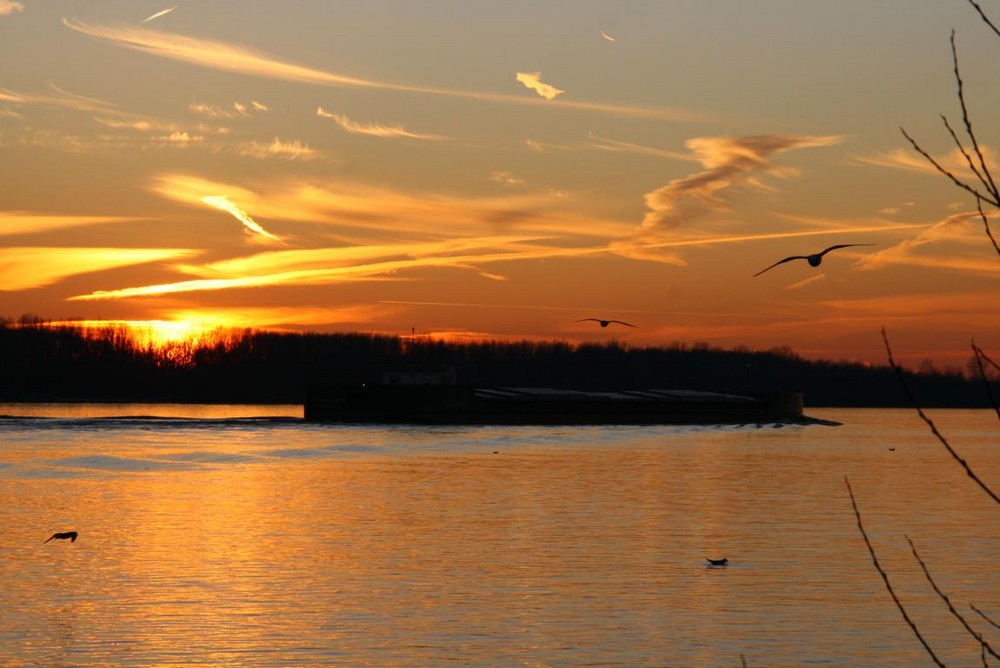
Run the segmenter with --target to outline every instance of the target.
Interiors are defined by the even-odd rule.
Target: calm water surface
[[[912,411],[811,409],[811,416],[842,422],[842,426],[417,428],[313,425],[300,422],[301,407],[0,406],[0,495],[0,666],[740,666],[742,654],[750,666],[915,666],[930,662],[888,597],[857,530],[844,480],[849,477],[874,545],[898,593],[939,656],[949,665],[980,666],[979,653],[925,580],[904,539],[911,537],[939,584],[975,627],[1000,640],[969,604],[1000,620],[1000,508],[975,487]],[[991,411],[930,411],[938,426],[981,476],[1000,490],[1000,422]],[[55,531],[78,530],[80,540],[42,542]],[[705,557],[729,557],[729,568],[705,568]]]

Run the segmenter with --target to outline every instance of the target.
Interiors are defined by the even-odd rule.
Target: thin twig
[[[975,8],[984,22],[1000,37],[1000,29],[998,29],[996,25],[994,25],[986,15],[979,5],[973,0],[969,0],[970,4]]]
[[[984,364],[984,358],[996,367],[996,364],[992,362],[978,346],[972,341],[971,345],[974,353],[979,374],[984,384],[987,396],[990,403],[1000,419],[1000,407],[992,390],[992,386],[986,372]]]
[[[949,134],[952,138],[957,148],[966,160],[967,165],[976,177],[978,181],[984,185],[989,191],[989,185],[986,181],[984,176],[977,167],[972,157],[951,125],[949,120],[945,115],[941,114],[941,118],[944,125]]]
[[[913,139],[904,128],[900,128],[901,132],[915,150],[919,153],[939,171],[957,186],[967,191],[979,200],[985,201],[993,206],[1000,207],[1000,202],[996,202],[969,185],[957,178],[955,175],[945,168]]]
[[[952,447],[940,432],[930,418],[923,412],[906,383],[901,369],[894,360],[886,332],[883,327],[882,334],[889,361],[906,396],[917,412],[919,416],[927,425],[953,458],[963,467],[969,477],[977,483],[983,491],[987,493],[996,503],[1000,505],[1000,497],[987,486],[975,473],[970,466]]]
[[[998,629],[1000,629],[1000,625],[989,617],[983,612],[974,605],[970,603],[970,607],[978,614],[987,622]]]
[[[845,481],[849,494],[859,530],[863,538],[873,562],[875,568],[880,575],[887,590],[904,619],[936,665],[944,667],[943,663],[939,660],[910,617],[893,589],[886,573],[879,562],[876,553],[864,528],[861,516],[849,481],[845,476]]]
[[[990,227],[988,218],[982,208],[982,201],[977,198],[977,208],[984,225],[985,231],[998,255],[1000,255],[1000,246],[993,235]]]
[[[949,611],[963,626],[970,635],[971,635],[981,644],[982,648],[995,658],[1000,659],[1000,655],[998,655],[986,641],[982,635],[972,628],[960,613],[955,608],[948,597],[938,586],[931,575],[925,563],[920,556],[912,540],[907,535],[906,539],[910,546],[914,557],[921,567],[927,580],[937,595],[946,605]]]
[[[979,161],[985,180],[983,184],[993,196],[995,201],[1000,200],[997,188],[990,173],[982,151],[972,126],[964,96],[963,82],[959,70],[957,51],[955,39],[955,30],[951,32],[951,47],[953,58],[953,66],[957,87],[957,94],[962,112],[965,127]]]

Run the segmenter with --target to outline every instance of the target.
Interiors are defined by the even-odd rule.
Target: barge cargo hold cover
[[[328,387],[310,392],[304,407],[305,420],[353,423],[389,423],[491,425],[694,424],[734,424],[802,419],[803,406],[801,392],[786,392],[757,396],[688,390],[651,389],[618,391],[587,391],[534,387],[474,388],[443,384],[379,384],[348,387]]]

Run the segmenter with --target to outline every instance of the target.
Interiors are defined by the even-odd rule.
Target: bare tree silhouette
[[[1000,193],[971,120],[966,101],[963,81],[960,73],[954,29],[950,39],[954,73],[965,136],[964,142],[945,115],[941,116],[944,125],[953,142],[962,155],[974,179],[966,180],[944,166],[917,142],[904,128],[900,129],[912,147],[926,159],[942,174],[958,187],[974,196],[978,212],[988,239],[1000,258],[1000,247],[990,228],[989,217],[984,210],[983,204],[1000,210]],[[882,334],[889,363],[896,374],[898,382],[916,412],[952,458],[962,467],[966,475],[991,499],[1000,506],[1000,497],[976,472],[966,459],[961,456],[922,409],[917,398],[911,390],[901,369],[894,359],[888,336],[883,327]],[[978,645],[980,649],[979,661],[985,668],[989,656],[1000,661],[1000,655],[985,638],[957,609],[948,595],[938,586],[912,540],[907,535],[912,554],[935,594]],[[862,516],[849,481],[845,480],[859,531],[872,558],[874,565],[902,616],[933,662],[939,666],[944,666],[906,610],[893,588],[889,576],[882,567],[862,523]],[[976,369],[983,382],[989,403],[1000,418],[1000,409],[990,381],[989,370],[1000,371],[998,365],[973,341],[971,345]],[[975,0],[967,0],[987,26],[1000,38],[1000,31]],[[970,608],[991,626],[1000,630],[1000,626],[971,603]]]

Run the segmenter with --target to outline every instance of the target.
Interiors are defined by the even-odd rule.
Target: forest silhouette
[[[303,403],[311,388],[378,382],[382,370],[401,365],[448,365],[456,370],[459,384],[476,387],[533,386],[583,390],[684,389],[760,394],[778,391],[802,391],[806,406],[900,407],[909,405],[892,368],[845,362],[805,360],[788,348],[759,351],[679,344],[666,347],[628,347],[614,340],[600,344],[520,341],[446,342],[418,336],[404,337],[358,333],[329,334],[236,330],[215,333],[208,342],[140,343],[125,325],[98,328],[49,324],[37,317],[25,316],[0,322],[0,402],[86,401],[105,402],[248,403]],[[905,371],[906,381],[926,406],[987,408],[981,378],[964,375],[959,369]]]

